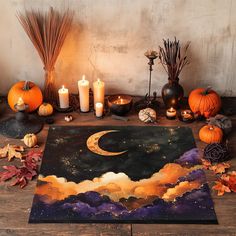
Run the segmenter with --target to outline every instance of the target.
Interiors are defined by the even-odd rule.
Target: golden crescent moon
[[[126,152],[128,151],[117,152],[111,152],[101,149],[98,144],[100,138],[106,134],[108,133],[115,132],[120,132],[117,130],[106,130],[108,131],[104,131],[98,132],[90,136],[87,140],[87,146],[90,151],[96,154],[104,156],[115,156],[120,155]]]

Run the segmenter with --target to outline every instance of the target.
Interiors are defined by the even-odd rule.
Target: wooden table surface
[[[36,180],[29,182],[28,186],[23,189],[8,186],[9,183],[0,183],[0,236],[5,235],[61,235],[89,235],[93,236],[98,235],[119,235],[123,236],[130,235],[205,235],[236,235],[236,193],[228,193],[221,197],[216,196],[216,192],[212,191],[212,196],[215,203],[215,208],[219,223],[219,225],[183,224],[106,224],[28,224],[28,219],[35,188]],[[87,125],[94,125],[99,126],[112,125],[123,126],[136,125],[143,126],[145,124],[138,120],[137,114],[133,111],[129,116],[129,122],[114,120],[108,115],[103,119],[99,120],[94,117],[93,113],[82,114],[76,113],[72,113],[74,118],[73,122],[67,124],[64,120],[64,114],[60,113],[54,115],[55,121],[55,125],[76,125],[80,126]],[[205,144],[199,141],[198,134],[199,129],[204,125],[203,121],[194,122],[191,124],[186,124],[176,120],[167,120],[164,116],[164,110],[160,109],[157,123],[151,125],[164,126],[188,126],[192,128],[197,146],[203,150]],[[14,115],[3,100],[0,105],[0,121]],[[44,149],[49,126],[45,125],[43,129],[38,135],[40,148]],[[229,144],[231,151],[232,157],[235,157],[236,151],[236,135],[234,131],[229,135]],[[0,135],[0,146],[2,147],[7,144],[22,144],[22,141],[18,140],[10,139]],[[207,177],[209,181],[209,185],[212,186],[212,182],[214,178],[211,173],[207,173]],[[236,157],[231,160],[232,166],[231,170],[236,170]],[[0,167],[9,163],[4,159],[0,159]],[[236,116],[231,116],[234,126],[236,125]],[[19,165],[19,160],[13,160],[12,164]]]

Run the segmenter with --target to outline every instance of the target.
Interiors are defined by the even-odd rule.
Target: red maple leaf
[[[23,157],[22,162],[22,166],[18,167],[14,166],[15,165],[7,166],[3,166],[4,171],[0,172],[0,181],[6,181],[14,178],[14,179],[11,184],[11,186],[19,185],[22,189],[23,188],[27,185],[28,181],[32,180],[35,175],[36,177],[37,173],[38,163],[41,159],[42,153],[42,151],[30,151]]]

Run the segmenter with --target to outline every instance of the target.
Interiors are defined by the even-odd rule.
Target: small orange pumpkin
[[[221,107],[221,99],[219,95],[213,90],[208,87],[207,89],[203,88],[198,88],[192,91],[189,96],[188,102],[190,107],[193,112],[203,116],[207,118],[214,116],[218,113]]]
[[[219,127],[212,125],[206,125],[202,127],[199,132],[199,136],[200,140],[204,142],[209,144],[212,143],[220,143],[222,140],[223,136],[223,132]]]
[[[35,110],[41,105],[43,100],[43,96],[41,91],[39,87],[34,84],[33,82],[27,81],[20,81],[13,85],[9,91],[8,96],[8,103],[12,110],[16,111],[16,109],[14,107],[20,97],[22,98],[25,103],[29,105],[28,113],[29,112],[31,112]]]

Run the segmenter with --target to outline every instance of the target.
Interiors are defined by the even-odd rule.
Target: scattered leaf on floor
[[[230,163],[226,162],[222,162],[224,163],[219,163],[215,165],[210,166],[209,169],[213,171],[214,171],[215,174],[220,174],[225,173],[226,169],[230,168]]]
[[[210,161],[209,161],[205,159],[201,159],[202,163],[204,169],[210,169],[208,168],[212,166]]]
[[[224,195],[225,192],[231,192],[230,188],[222,183],[223,182],[217,181],[215,181],[215,185],[211,188],[213,189],[217,191],[218,191],[218,196],[220,196]]]
[[[232,192],[236,192],[236,176],[235,171],[231,172],[230,172],[221,176],[220,178],[223,183],[224,184],[228,186]]]
[[[10,161],[15,157],[16,158],[17,158],[21,159],[22,157],[21,151],[22,152],[24,151],[24,147],[22,146],[13,145],[7,144],[5,147],[1,148],[0,149],[0,158],[5,158],[7,157],[9,162]]]
[[[28,181],[32,180],[34,176],[38,175],[37,174],[38,164],[41,159],[42,153],[41,151],[29,151],[27,154],[22,157],[22,164],[19,168],[13,165],[7,166],[3,166],[4,171],[0,172],[0,182],[2,181],[6,181],[12,179],[11,186],[18,185],[22,188],[23,188],[27,185]]]

